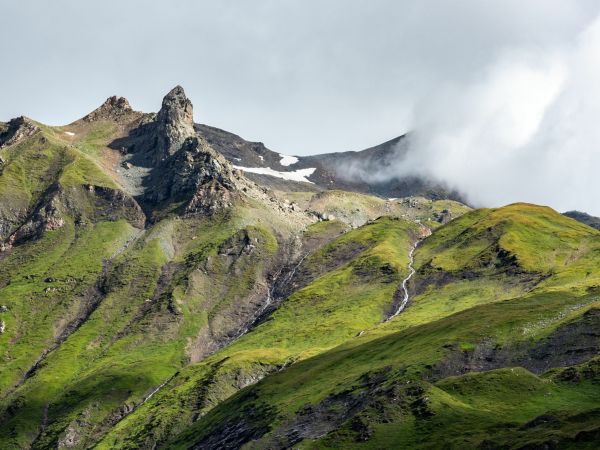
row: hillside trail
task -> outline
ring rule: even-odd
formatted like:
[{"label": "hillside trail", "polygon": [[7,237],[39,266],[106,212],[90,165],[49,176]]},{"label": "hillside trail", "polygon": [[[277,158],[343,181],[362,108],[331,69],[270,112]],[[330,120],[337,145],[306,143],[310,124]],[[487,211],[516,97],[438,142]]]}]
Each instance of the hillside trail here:
[{"label": "hillside trail", "polygon": [[401,285],[403,292],[403,297],[397,309],[387,318],[386,322],[392,319],[401,313],[405,309],[410,297],[408,287],[408,283],[416,272],[414,268],[414,252],[422,240],[430,235],[432,229],[418,222],[420,229],[418,238],[409,251],[409,262],[408,266],[409,272],[408,276],[404,278]]}]

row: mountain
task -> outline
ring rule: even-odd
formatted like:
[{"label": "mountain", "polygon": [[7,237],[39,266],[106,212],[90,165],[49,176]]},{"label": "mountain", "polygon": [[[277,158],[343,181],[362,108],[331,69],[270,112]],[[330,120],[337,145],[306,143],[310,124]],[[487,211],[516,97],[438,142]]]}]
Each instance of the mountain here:
[{"label": "mountain", "polygon": [[422,196],[432,199],[450,199],[461,201],[461,195],[457,192],[448,189],[441,184],[416,176],[401,177],[389,180],[366,179],[361,173],[384,170],[404,155],[407,149],[407,136],[401,136],[371,148],[360,151],[354,151],[305,156],[293,156],[277,153],[265,147],[263,143],[249,142],[231,133],[210,126],[195,124],[195,130],[236,167],[244,171],[247,177],[259,183],[285,190],[302,190],[337,189],[374,195],[389,198],[395,198],[411,196]]},{"label": "mountain", "polygon": [[600,218],[590,215],[584,212],[576,211],[569,211],[562,214],[573,219],[590,226],[600,231]]},{"label": "mountain", "polygon": [[193,123],[193,104],[178,85],[164,97],[159,113],[136,112],[124,97],[112,97],[87,116],[63,127],[51,127],[22,116],[0,127],[0,449],[162,448],[596,448],[600,437],[599,400],[600,232],[546,207],[521,203],[494,209],[471,209],[440,188],[414,178],[383,184],[345,179],[331,169],[358,159],[364,168],[397,156],[406,137],[364,151],[307,157],[283,156],[225,131]]}]

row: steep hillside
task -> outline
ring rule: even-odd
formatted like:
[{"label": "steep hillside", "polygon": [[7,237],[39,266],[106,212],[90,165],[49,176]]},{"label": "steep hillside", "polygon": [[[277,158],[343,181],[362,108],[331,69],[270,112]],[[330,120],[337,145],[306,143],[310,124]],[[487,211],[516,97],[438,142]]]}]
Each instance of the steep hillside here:
[{"label": "steep hillside", "polygon": [[[508,444],[516,448],[527,443],[595,441],[600,424],[596,412],[598,375],[596,357],[600,348],[598,278],[580,271],[578,288],[557,288],[554,281],[581,269],[581,260],[599,259],[600,233],[543,207],[521,204],[493,210],[480,210],[469,213],[434,232],[417,247],[413,288],[417,293],[403,312],[391,320],[375,326],[356,339],[270,376],[214,408],[174,441],[175,447],[230,448],[287,448],[292,445],[304,448],[405,448],[447,446],[495,448]],[[447,274],[436,281],[438,296],[420,287],[429,282],[432,271]],[[511,442],[512,433],[518,433],[519,439]]]},{"label": "steep hillside", "polygon": [[[286,283],[285,289],[291,293],[277,309],[250,332],[226,348],[197,364],[189,366],[183,370],[145,405],[124,421],[101,442],[100,448],[134,448],[141,443],[146,447],[163,444],[177,432],[194,423],[213,407],[240,389],[256,382],[268,374],[280,371],[290,365],[353,339],[366,329],[376,326],[389,316],[398,285],[406,274],[408,249],[418,233],[418,226],[405,221],[382,219],[341,236],[303,259]],[[309,233],[321,233],[322,225],[309,229]]]},{"label": "steep hillside", "polygon": [[[0,203],[4,208],[1,275],[2,321],[1,412],[3,426],[0,431],[3,448],[86,446],[140,404],[153,390],[189,362],[204,358],[242,333],[265,309],[272,278],[286,271],[281,267],[299,257],[302,244],[299,233],[316,218],[282,203],[232,169],[222,157],[194,135],[190,120],[191,104],[179,87],[164,98],[163,107],[157,116],[133,112],[124,99],[112,98],[85,118],[61,129],[38,125],[25,118],[8,127],[12,135],[3,140]],[[82,432],[76,430],[83,419]]]}]

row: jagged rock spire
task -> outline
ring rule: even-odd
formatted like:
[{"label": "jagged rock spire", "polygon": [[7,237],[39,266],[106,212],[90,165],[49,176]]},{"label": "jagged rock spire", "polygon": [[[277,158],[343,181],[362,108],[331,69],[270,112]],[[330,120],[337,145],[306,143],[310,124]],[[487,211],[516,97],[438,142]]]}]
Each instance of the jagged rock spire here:
[{"label": "jagged rock spire", "polygon": [[165,158],[175,153],[182,145],[187,138],[195,136],[195,132],[193,126],[193,106],[190,100],[186,96],[182,87],[178,85],[174,88],[164,97],[161,108],[156,118],[158,137],[158,149],[160,158]]}]

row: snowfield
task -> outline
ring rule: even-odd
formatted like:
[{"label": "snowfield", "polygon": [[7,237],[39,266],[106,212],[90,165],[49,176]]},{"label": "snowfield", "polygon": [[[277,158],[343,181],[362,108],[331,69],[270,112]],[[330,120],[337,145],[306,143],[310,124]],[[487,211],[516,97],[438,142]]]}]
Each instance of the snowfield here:
[{"label": "snowfield", "polygon": [[298,157],[281,154],[278,155],[281,157],[280,164],[283,166],[289,166],[298,162],[299,161]]},{"label": "snowfield", "polygon": [[267,175],[292,181],[311,183],[307,178],[313,174],[316,168],[308,168],[296,170],[297,171],[283,172],[274,170],[268,167],[265,168],[253,167],[252,168],[233,165],[234,168],[247,172],[252,173]]}]

